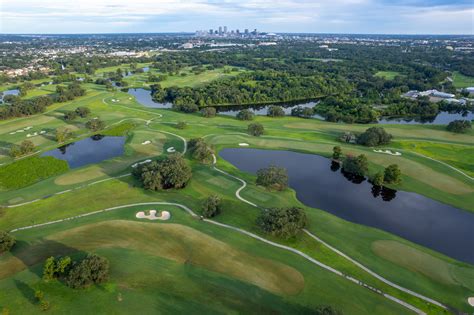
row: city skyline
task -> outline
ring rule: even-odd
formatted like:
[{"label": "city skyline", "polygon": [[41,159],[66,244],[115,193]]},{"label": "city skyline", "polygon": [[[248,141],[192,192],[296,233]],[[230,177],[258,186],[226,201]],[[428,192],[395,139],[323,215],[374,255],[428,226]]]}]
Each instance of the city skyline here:
[{"label": "city skyline", "polygon": [[470,35],[474,34],[474,9],[470,0],[398,0],[394,1],[354,0],[323,0],[318,2],[303,0],[268,1],[264,0],[237,1],[191,0],[187,1],[167,0],[158,1],[138,0],[133,2],[122,0],[87,0],[58,2],[49,0],[39,2],[31,0],[4,0],[0,9],[0,33],[121,33],[191,32],[213,28],[210,24],[224,26],[232,21],[231,29],[256,28],[265,32],[312,33],[396,34],[457,34]]}]

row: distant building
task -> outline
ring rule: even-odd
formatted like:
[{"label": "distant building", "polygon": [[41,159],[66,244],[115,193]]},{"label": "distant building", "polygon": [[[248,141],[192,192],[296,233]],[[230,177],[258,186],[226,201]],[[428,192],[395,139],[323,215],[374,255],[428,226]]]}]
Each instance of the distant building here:
[{"label": "distant building", "polygon": [[191,43],[186,43],[181,46],[185,49],[191,49],[193,48],[193,44]]},{"label": "distant building", "polygon": [[222,26],[219,26],[218,32],[220,36],[221,35],[223,31],[222,28]]},{"label": "distant building", "polygon": [[227,33],[228,29],[227,31],[227,26],[224,26],[224,34],[228,34]]}]

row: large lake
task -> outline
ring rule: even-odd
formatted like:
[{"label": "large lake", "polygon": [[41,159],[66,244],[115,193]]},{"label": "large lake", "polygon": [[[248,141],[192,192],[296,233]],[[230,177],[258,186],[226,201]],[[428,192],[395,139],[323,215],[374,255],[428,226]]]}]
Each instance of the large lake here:
[{"label": "large lake", "polygon": [[43,153],[42,156],[52,156],[59,159],[67,161],[70,168],[75,168],[94,163],[96,163],[118,156],[123,155],[124,151],[125,137],[115,137],[96,135],[95,136],[65,145],[53,150]]},{"label": "large lake", "polygon": [[343,174],[337,165],[332,164],[331,160],[321,156],[287,151],[235,148],[221,150],[219,155],[241,170],[255,174],[257,170],[273,164],[278,166],[285,167],[288,171],[290,187],[296,191],[297,197],[300,201],[308,206],[324,210],[346,220],[357,223],[378,228],[394,234],[411,241],[443,253],[458,260],[474,264],[474,214],[439,202],[415,193],[385,189],[381,190],[374,188],[366,179],[355,179]]}]

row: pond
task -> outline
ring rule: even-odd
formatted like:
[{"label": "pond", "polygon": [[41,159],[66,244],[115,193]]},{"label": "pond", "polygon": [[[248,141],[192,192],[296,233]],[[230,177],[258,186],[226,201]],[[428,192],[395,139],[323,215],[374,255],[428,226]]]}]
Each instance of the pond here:
[{"label": "pond", "polygon": [[146,107],[153,108],[162,108],[167,109],[172,108],[172,104],[170,103],[160,103],[156,102],[152,99],[151,92],[152,91],[141,88],[131,88],[129,89],[128,90],[128,94],[133,95],[140,104]]},{"label": "pond", "polygon": [[9,95],[13,95],[18,96],[19,94],[19,90],[17,89],[10,89],[12,90],[8,90],[2,91],[0,93],[0,101],[3,102],[3,97]]},{"label": "pond", "polygon": [[474,120],[474,114],[469,111],[462,113],[453,113],[442,111],[436,117],[428,118],[383,118],[379,120],[379,124],[442,124],[446,125],[455,120]]},{"label": "pond", "polygon": [[[248,109],[256,115],[267,115],[269,107],[274,105],[282,107],[286,115],[291,115],[291,111],[298,106],[304,108],[313,108],[319,102],[315,101],[295,102],[273,104],[259,105],[238,105],[218,106],[214,106],[219,114],[230,116],[237,116],[238,112],[244,109]],[[313,118],[324,119],[324,118],[316,114],[312,116]]]},{"label": "pond", "polygon": [[332,164],[331,160],[321,156],[287,151],[236,148],[221,150],[219,155],[244,172],[256,173],[259,169],[273,164],[278,166],[285,167],[288,171],[290,187],[296,191],[297,197],[305,205],[323,210],[349,221],[381,229],[464,262],[474,264],[474,252],[471,247],[474,242],[474,214],[436,201],[416,193],[375,188],[365,178],[353,178],[342,173],[338,164]]},{"label": "pond", "polygon": [[67,161],[70,168],[77,168],[86,165],[99,162],[118,156],[123,155],[124,151],[125,137],[113,137],[109,136],[95,135],[95,136],[62,146],[56,149],[43,153],[42,156],[52,156],[59,159]]}]

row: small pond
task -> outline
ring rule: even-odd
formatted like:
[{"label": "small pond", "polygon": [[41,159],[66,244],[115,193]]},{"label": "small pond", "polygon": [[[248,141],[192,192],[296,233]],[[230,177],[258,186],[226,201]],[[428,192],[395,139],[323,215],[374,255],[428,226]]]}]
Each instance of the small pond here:
[{"label": "small pond", "polygon": [[474,251],[471,246],[474,242],[474,214],[436,201],[416,193],[386,189],[378,189],[372,185],[364,178],[353,178],[342,173],[338,164],[332,164],[331,160],[321,156],[287,151],[234,148],[221,150],[219,155],[243,171],[253,173],[262,168],[273,164],[278,166],[285,167],[288,171],[290,187],[296,191],[297,197],[301,202],[311,207],[321,209],[349,221],[381,229],[437,251],[464,262],[474,263]]},{"label": "small pond", "polygon": [[136,99],[138,102],[144,106],[151,108],[160,108],[167,109],[172,108],[172,104],[170,103],[160,103],[156,102],[152,99],[151,92],[152,91],[141,88],[132,88],[128,89],[128,94],[133,95]]},{"label": "small pond", "polygon": [[[286,115],[291,115],[291,111],[298,106],[304,108],[313,108],[319,102],[315,101],[309,101],[311,102],[305,101],[307,102],[300,102],[280,103],[276,104],[256,105],[238,105],[218,106],[214,106],[219,114],[231,116],[236,116],[241,110],[246,109],[250,110],[256,115],[267,115],[269,107],[274,105],[282,107]],[[324,118],[320,116],[316,114],[311,117],[322,119]]]},{"label": "small pond", "polygon": [[123,155],[124,151],[125,137],[114,137],[108,136],[96,135],[91,137],[59,147],[59,148],[43,153],[42,156],[51,156],[68,162],[70,168],[77,168],[86,165],[99,162],[118,156]]},{"label": "small pond", "polygon": [[3,97],[7,96],[8,95],[15,95],[15,96],[19,95],[19,90],[17,89],[12,89],[10,90],[1,91],[0,94],[0,101],[3,102]]},{"label": "small pond", "polygon": [[379,120],[379,124],[441,124],[446,125],[455,120],[474,120],[474,114],[469,111],[462,113],[453,113],[442,111],[436,117],[426,118],[383,118]]}]

